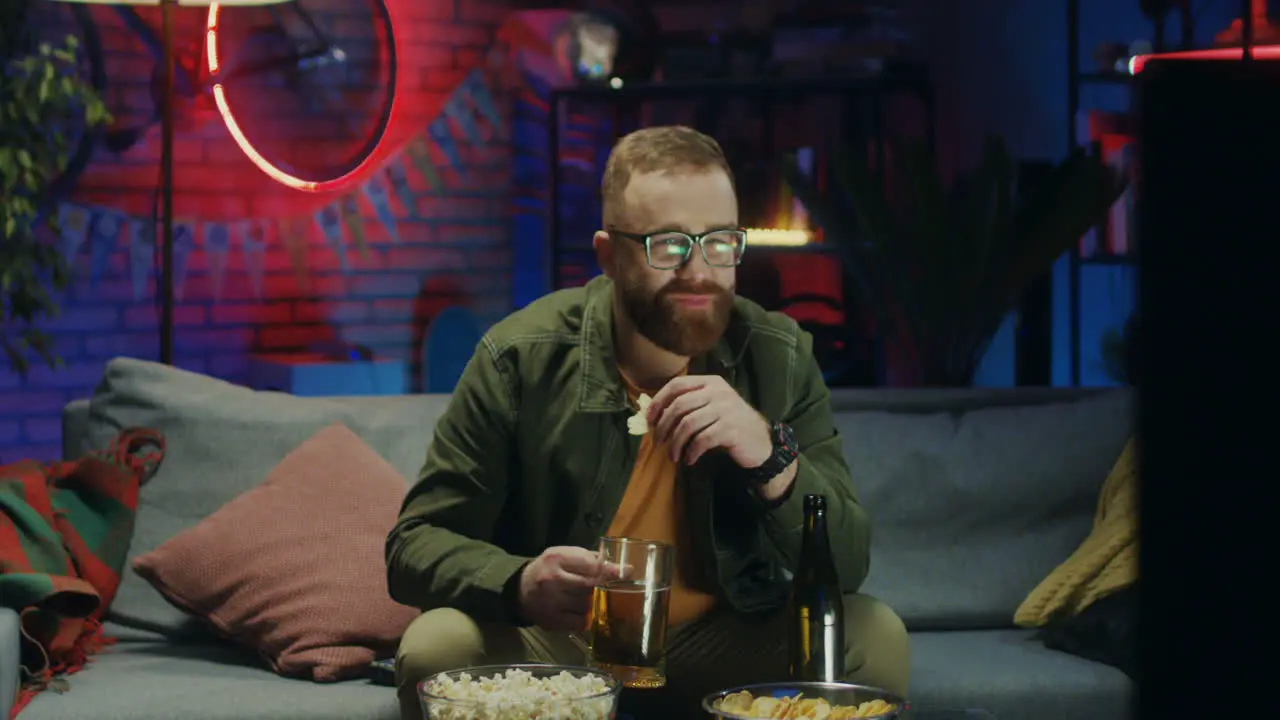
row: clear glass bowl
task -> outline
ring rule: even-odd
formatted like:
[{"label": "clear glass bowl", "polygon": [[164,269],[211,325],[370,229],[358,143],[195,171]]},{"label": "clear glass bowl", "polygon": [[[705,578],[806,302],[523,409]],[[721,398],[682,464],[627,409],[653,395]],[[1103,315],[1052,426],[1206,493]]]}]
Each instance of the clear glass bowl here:
[{"label": "clear glass bowl", "polygon": [[[450,671],[422,680],[417,689],[426,720],[528,720],[533,717],[542,720],[611,720],[615,718],[622,685],[608,673],[577,666],[526,664],[480,666]],[[544,692],[530,693],[519,690],[502,690],[503,686],[525,688],[538,687],[532,681],[552,680],[563,685],[592,685],[593,689],[587,695],[554,697]],[[471,679],[469,697],[460,697],[457,688],[451,691],[448,685],[464,681],[464,675]],[[500,683],[486,682],[496,676],[508,679]]]},{"label": "clear glass bowl", "polygon": [[[831,706],[859,707],[866,703],[876,703],[865,708],[868,714],[852,715],[860,720],[888,720],[899,717],[907,708],[907,702],[903,698],[878,688],[848,683],[796,682],[774,682],[734,687],[707,695],[702,702],[702,709],[709,717],[736,720],[744,718],[765,718],[778,716],[768,712],[771,701],[764,701],[756,705],[754,711],[739,709],[735,712],[735,701],[728,697],[748,692],[752,699],[767,698],[778,700],[800,696],[800,702],[823,699]],[[806,718],[817,717],[812,708],[808,712],[788,714],[787,718]]]}]

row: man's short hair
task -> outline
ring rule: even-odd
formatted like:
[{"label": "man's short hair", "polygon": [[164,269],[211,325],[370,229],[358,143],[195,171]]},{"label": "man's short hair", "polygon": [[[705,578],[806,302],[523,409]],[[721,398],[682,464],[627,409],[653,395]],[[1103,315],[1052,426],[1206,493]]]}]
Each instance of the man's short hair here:
[{"label": "man's short hair", "polygon": [[734,177],[722,149],[715,139],[689,127],[677,125],[649,127],[635,131],[619,139],[614,146],[608,159],[601,185],[603,217],[606,228],[625,221],[623,214],[623,195],[633,174],[662,173],[685,170],[689,171],[722,170],[733,185]]}]

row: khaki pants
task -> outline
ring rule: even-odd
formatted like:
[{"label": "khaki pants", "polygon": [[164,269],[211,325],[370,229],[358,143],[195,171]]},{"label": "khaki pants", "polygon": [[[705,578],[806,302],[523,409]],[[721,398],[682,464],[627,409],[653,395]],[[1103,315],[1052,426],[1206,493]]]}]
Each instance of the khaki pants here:
[{"label": "khaki pants", "polygon": [[[639,692],[673,710],[662,714],[670,717],[673,711],[697,717],[701,697],[709,692],[744,684],[785,680],[787,675],[786,614],[782,611],[765,620],[744,618],[729,612],[716,611],[696,621],[672,629],[668,636],[667,685],[663,690]],[[402,720],[423,720],[424,715],[415,690],[420,681],[442,671],[478,665],[524,662],[584,665],[584,655],[567,634],[546,632],[536,628],[480,626],[464,614],[454,609],[438,609],[421,614],[405,631],[396,659],[396,676]],[[909,640],[903,623],[887,605],[867,595],[846,595],[844,599],[847,679],[906,695],[909,673]]]}]

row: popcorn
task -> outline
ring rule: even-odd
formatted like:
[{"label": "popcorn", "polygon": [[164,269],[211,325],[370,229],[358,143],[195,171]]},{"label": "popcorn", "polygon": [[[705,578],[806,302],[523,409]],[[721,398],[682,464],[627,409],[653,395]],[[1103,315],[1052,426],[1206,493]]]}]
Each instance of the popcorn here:
[{"label": "popcorn", "polygon": [[424,690],[429,696],[424,699],[431,720],[577,720],[609,720],[614,714],[616,695],[601,676],[593,674],[575,675],[566,670],[543,678],[525,670],[513,668],[502,674],[476,678],[469,673],[441,673],[425,685]]},{"label": "popcorn", "polygon": [[629,434],[639,436],[645,435],[649,430],[648,423],[646,417],[646,411],[652,402],[652,398],[646,394],[641,394],[637,399],[638,412],[627,419],[627,426]]}]

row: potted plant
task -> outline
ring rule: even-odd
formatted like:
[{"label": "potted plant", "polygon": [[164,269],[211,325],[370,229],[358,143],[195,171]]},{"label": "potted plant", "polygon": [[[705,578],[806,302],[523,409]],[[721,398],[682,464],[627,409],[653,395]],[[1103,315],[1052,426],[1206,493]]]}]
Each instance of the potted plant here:
[{"label": "potted plant", "polygon": [[47,335],[39,329],[39,319],[58,313],[58,296],[68,285],[70,267],[57,248],[57,213],[46,189],[64,171],[72,151],[74,134],[67,131],[87,132],[109,121],[109,113],[94,88],[77,78],[77,41],[69,36],[61,46],[32,42],[27,34],[27,11],[32,0],[5,0],[0,3],[0,145],[0,345],[12,369],[24,374],[33,355],[53,367],[58,362]]},{"label": "potted plant", "polygon": [[800,169],[793,156],[784,159],[783,174],[794,193],[839,252],[846,279],[859,303],[871,312],[879,345],[896,348],[912,385],[948,387],[969,386],[994,334],[1028,289],[1104,215],[1124,189],[1120,174],[1083,150],[1073,151],[1029,188],[1019,188],[1018,165],[1000,138],[988,139],[978,168],[961,176],[948,188],[923,143],[893,141],[882,173],[864,155],[839,147],[827,159],[828,181],[823,188]]},{"label": "potted plant", "polygon": [[1102,368],[1108,379],[1121,384],[1133,384],[1136,378],[1134,336],[1136,329],[1134,316],[1130,316],[1122,326],[1109,328],[1105,331],[1100,341],[1099,352],[1101,359]]}]

